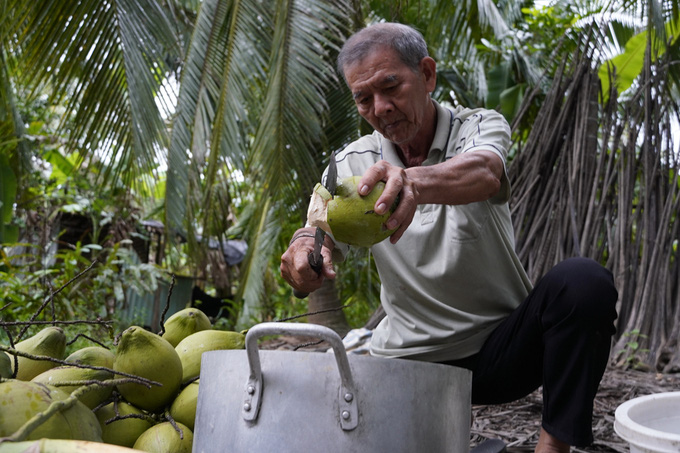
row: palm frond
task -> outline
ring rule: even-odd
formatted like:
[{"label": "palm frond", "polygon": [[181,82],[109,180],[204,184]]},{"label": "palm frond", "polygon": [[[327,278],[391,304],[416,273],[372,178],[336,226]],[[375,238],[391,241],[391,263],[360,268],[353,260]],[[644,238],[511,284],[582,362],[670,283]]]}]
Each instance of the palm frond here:
[{"label": "palm frond", "polygon": [[277,12],[268,82],[262,116],[252,150],[252,169],[258,171],[274,193],[294,182],[303,187],[311,187],[319,177],[319,166],[323,150],[318,148],[322,141],[322,117],[329,107],[325,102],[327,89],[340,86],[341,82],[335,72],[335,64],[329,56],[335,53],[344,29],[344,10],[347,6],[344,1],[311,2],[288,0],[280,0],[277,4]]},{"label": "palm frond", "polygon": [[[501,7],[491,0],[477,1],[466,0],[451,10],[450,2],[435,1],[427,22],[424,36],[433,48],[433,55],[442,70],[443,81],[455,92],[458,102],[470,107],[483,106],[489,93],[487,77],[489,72],[493,67],[506,61],[512,66],[516,83],[528,82],[534,84],[538,81],[541,71],[538,64],[530,58],[513,25],[521,19],[522,1],[514,1],[504,2]],[[465,84],[459,83],[464,79]]]},{"label": "palm frond", "polygon": [[[226,230],[225,208],[216,204],[226,200],[216,194],[223,181],[240,170],[258,184],[250,188],[254,205],[250,208],[262,220],[249,223],[243,234],[250,244],[247,261],[242,267],[243,280],[239,293],[249,308],[260,301],[264,280],[251,274],[253,260],[269,260],[276,237],[267,240],[259,236],[271,230],[263,219],[270,214],[266,211],[287,206],[279,200],[290,198],[304,182],[318,179],[324,114],[328,107],[323,101],[325,94],[338,83],[329,55],[340,39],[345,2],[279,2],[274,9],[256,0],[225,2],[206,0],[201,6],[181,77],[181,86],[168,154],[168,182],[166,196],[166,222],[172,230],[184,225],[190,245],[201,247],[193,242],[193,229],[200,223],[206,239],[208,234]],[[276,195],[279,202],[275,203],[263,196],[257,190]]]},{"label": "palm frond", "polygon": [[260,210],[255,207],[248,230],[252,232],[247,254],[240,266],[240,272],[242,276],[236,297],[236,299],[243,302],[242,308],[239,315],[238,328],[246,328],[252,324],[262,300],[267,296],[264,290],[264,283],[270,268],[269,261],[275,248],[281,228],[281,222],[279,216],[275,213],[280,212],[280,207],[273,203],[271,195],[268,191],[264,191]]},{"label": "palm frond", "polygon": [[359,132],[362,119],[358,113],[353,99],[348,87],[342,82],[338,88],[334,86],[327,91],[326,98],[328,109],[325,113],[323,127],[324,149],[331,150],[338,150],[344,147],[354,140],[359,138]]},{"label": "palm frond", "polygon": [[267,4],[258,1],[249,0],[234,2],[227,15],[227,20],[220,31],[224,38],[226,45],[220,50],[208,55],[208,64],[216,69],[219,90],[215,93],[214,118],[212,122],[210,145],[206,153],[202,175],[203,181],[201,206],[204,210],[203,222],[204,228],[219,221],[213,217],[218,212],[210,202],[216,198],[212,195],[219,178],[227,177],[229,173],[218,171],[223,167],[244,170],[254,126],[254,119],[258,116],[262,82],[265,75],[266,59],[270,49],[271,13]]},{"label": "palm frond", "polygon": [[19,2],[27,12],[20,25],[17,47],[22,63],[21,83],[36,90],[46,85],[51,88],[53,103],[62,103],[67,107],[61,130],[68,131],[70,149],[89,155],[91,163],[98,159],[106,162],[103,182],[120,180],[133,186],[139,174],[153,171],[159,160],[159,151],[167,142],[163,116],[167,114],[172,106],[159,104],[158,100],[169,98],[159,95],[164,89],[166,74],[165,56],[176,50],[177,43],[165,12],[155,0],[85,0],[65,2],[58,0],[46,0],[38,2]]},{"label": "palm frond", "polygon": [[[31,168],[31,154],[24,137],[24,124],[16,104],[16,96],[13,85],[7,57],[4,48],[0,48],[0,155],[4,155],[7,159],[14,176],[19,175],[19,184],[23,185],[23,177],[27,175]],[[3,200],[0,197],[0,201],[11,207],[14,203],[14,199],[7,198]]]},{"label": "palm frond", "polygon": [[196,191],[200,191],[200,170],[210,143],[212,123],[215,115],[216,94],[219,90],[219,80],[217,76],[221,71],[219,59],[215,54],[221,55],[220,51],[226,44],[224,36],[221,32],[228,17],[229,9],[223,6],[227,3],[214,0],[207,0],[201,4],[180,79],[180,86],[175,115],[172,122],[172,130],[167,159],[168,166],[165,205],[165,217],[168,230],[174,231],[184,226],[186,214],[193,214],[193,206],[197,205]]},{"label": "palm frond", "polygon": [[166,222],[173,230],[184,226],[190,240],[198,221],[207,230],[221,221],[217,217],[222,210],[216,208],[214,203],[221,198],[214,194],[216,186],[231,174],[230,168],[242,171],[247,148],[252,132],[248,115],[256,99],[260,97],[258,86],[262,84],[266,58],[269,48],[267,32],[270,28],[268,17],[269,13],[259,1],[228,2],[209,0],[201,4],[181,77],[181,86],[168,155],[168,184],[166,194]]},{"label": "palm frond", "polygon": [[[248,173],[255,180],[262,180],[261,186],[266,196],[260,197],[257,211],[262,221],[252,225],[257,227],[248,231],[249,242],[255,246],[248,253],[264,253],[258,259],[262,261],[261,267],[248,261],[239,293],[243,299],[244,308],[241,318],[242,323],[262,300],[264,286],[264,277],[257,269],[264,269],[273,252],[280,229],[280,216],[290,214],[290,204],[299,201],[301,190],[308,191],[319,178],[322,152],[320,145],[324,142],[323,123],[328,107],[324,102],[326,94],[340,83],[334,69],[335,65],[329,55],[335,53],[344,29],[344,1],[313,2],[281,0],[277,3],[267,85],[258,126],[249,156]],[[275,195],[277,202],[273,204],[269,197]]]}]

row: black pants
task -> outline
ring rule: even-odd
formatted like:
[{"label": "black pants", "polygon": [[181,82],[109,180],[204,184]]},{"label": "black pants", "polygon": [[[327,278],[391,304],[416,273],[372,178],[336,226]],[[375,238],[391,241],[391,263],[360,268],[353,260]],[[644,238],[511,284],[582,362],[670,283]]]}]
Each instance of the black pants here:
[{"label": "black pants", "polygon": [[616,314],[615,306],[618,296],[611,273],[594,261],[586,258],[571,258],[555,266],[540,280],[524,302],[504,321],[494,331],[477,355],[445,363],[473,370],[472,404],[500,404],[516,400],[543,386],[543,413],[542,426],[549,433],[570,445],[585,446],[593,442],[592,423],[593,401],[608,361]]}]

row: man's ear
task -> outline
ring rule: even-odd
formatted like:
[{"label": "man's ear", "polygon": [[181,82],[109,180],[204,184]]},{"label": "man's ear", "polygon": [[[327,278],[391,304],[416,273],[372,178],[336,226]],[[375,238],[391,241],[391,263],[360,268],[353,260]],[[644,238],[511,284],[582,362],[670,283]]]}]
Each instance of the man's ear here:
[{"label": "man's ear", "polygon": [[433,92],[436,86],[436,62],[431,57],[427,56],[421,60],[419,64],[421,72],[424,76],[424,80],[427,92]]}]

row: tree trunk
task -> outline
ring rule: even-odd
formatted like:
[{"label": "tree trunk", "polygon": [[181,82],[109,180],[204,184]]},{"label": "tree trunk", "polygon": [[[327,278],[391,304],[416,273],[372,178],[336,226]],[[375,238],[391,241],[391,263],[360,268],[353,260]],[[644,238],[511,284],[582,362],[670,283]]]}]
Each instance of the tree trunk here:
[{"label": "tree trunk", "polygon": [[365,329],[374,330],[380,322],[386,315],[382,305],[380,305],[376,311],[372,315],[364,326]]},{"label": "tree trunk", "polygon": [[310,313],[316,313],[307,316],[308,322],[325,326],[335,331],[339,336],[344,337],[349,332],[350,328],[342,308],[342,304],[338,295],[334,280],[326,279],[321,287],[309,295],[308,300],[308,308]]}]

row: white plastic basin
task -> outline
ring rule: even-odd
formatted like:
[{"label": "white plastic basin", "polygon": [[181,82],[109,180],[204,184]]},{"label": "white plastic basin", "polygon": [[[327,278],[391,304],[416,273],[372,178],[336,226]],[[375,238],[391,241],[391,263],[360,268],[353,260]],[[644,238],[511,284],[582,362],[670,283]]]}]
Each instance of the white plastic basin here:
[{"label": "white plastic basin", "polygon": [[680,452],[680,392],[666,392],[639,397],[628,401],[622,404],[616,409],[614,427],[617,434],[629,443],[631,453],[675,453]]}]

